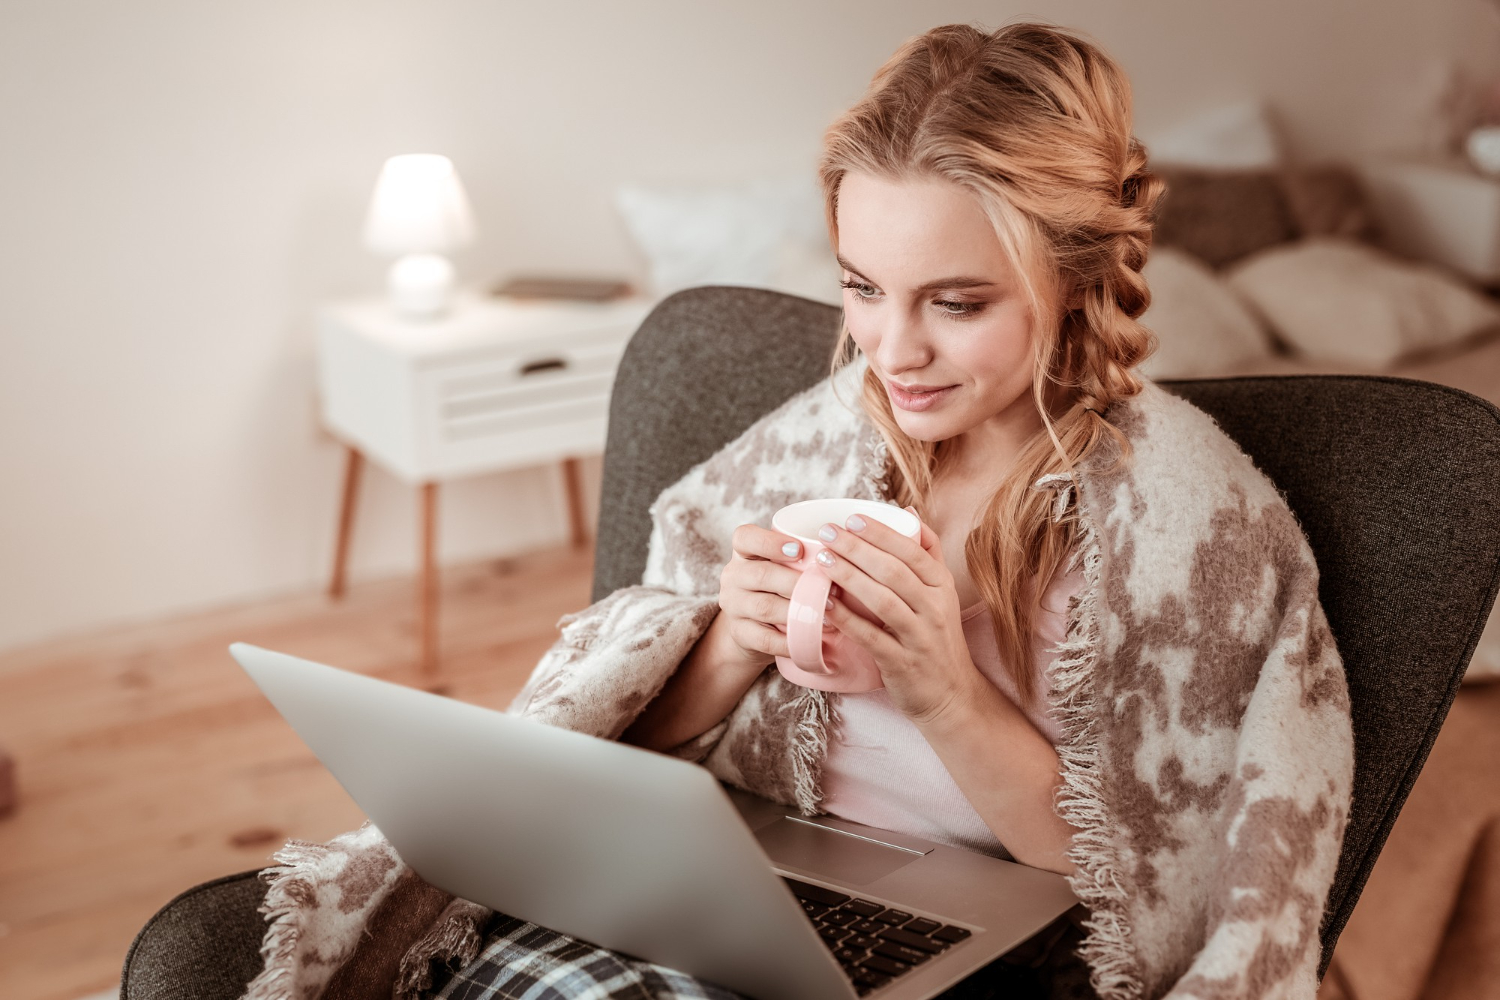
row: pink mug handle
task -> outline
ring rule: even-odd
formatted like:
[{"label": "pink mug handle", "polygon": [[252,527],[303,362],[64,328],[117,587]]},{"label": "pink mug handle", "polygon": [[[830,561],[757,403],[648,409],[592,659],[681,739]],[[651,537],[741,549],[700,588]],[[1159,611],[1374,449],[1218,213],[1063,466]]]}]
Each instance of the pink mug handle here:
[{"label": "pink mug handle", "polygon": [[809,673],[820,674],[833,673],[824,660],[822,652],[826,605],[833,582],[815,565],[803,571],[791,594],[787,626],[789,657],[797,667]]}]

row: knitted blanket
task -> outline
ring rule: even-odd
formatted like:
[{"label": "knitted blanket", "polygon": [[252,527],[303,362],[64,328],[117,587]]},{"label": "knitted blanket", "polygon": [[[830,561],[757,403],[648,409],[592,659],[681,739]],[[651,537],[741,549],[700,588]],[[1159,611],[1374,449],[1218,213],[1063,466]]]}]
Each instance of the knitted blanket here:
[{"label": "knitted blanket", "polygon": [[[1055,495],[1054,517],[1075,509],[1085,583],[1069,609],[1066,635],[1049,670],[1054,710],[1065,725],[1057,810],[1074,828],[1070,883],[1090,912],[1080,953],[1104,999],[1313,997],[1316,989],[1320,923],[1348,814],[1354,757],[1343,668],[1318,599],[1318,571],[1303,533],[1276,488],[1205,413],[1147,381],[1141,393],[1112,407],[1105,416],[1132,444],[1132,459],[1120,464],[1110,443],[1069,475],[1048,476],[1034,485]],[[772,512],[788,503],[821,495],[888,499],[885,443],[858,408],[861,360],[785,402],[663,492],[651,507],[652,528],[643,580],[559,621],[561,635],[538,664],[509,711],[605,738],[617,739],[661,688],[711,622],[733,529],[746,521],[768,526]],[[433,963],[465,964],[477,956],[490,912],[425,885],[369,826],[322,846],[290,842],[268,871],[266,966],[247,998],[412,997],[430,985]],[[838,696],[795,686],[769,667],[724,721],[671,753],[701,763],[724,782],[813,814],[820,811],[820,768],[838,713]]]}]

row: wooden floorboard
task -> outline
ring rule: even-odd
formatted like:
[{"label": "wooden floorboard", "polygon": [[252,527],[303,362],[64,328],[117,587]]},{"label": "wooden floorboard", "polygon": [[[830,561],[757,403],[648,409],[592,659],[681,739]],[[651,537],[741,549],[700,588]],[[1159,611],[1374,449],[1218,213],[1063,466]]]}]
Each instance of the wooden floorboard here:
[{"label": "wooden floorboard", "polygon": [[[117,984],[125,952],[140,925],[179,891],[219,875],[261,867],[288,836],[319,841],[359,825],[363,815],[227,655],[228,643],[246,641],[402,683],[426,685],[417,668],[415,598],[409,578],[355,585],[341,603],[311,594],[119,629],[0,654],[0,742],[17,758],[20,808],[0,823],[0,996],[9,1000],[72,1000]],[[562,548],[444,571],[441,625],[443,664],[437,683],[454,698],[504,708],[556,635],[556,619],[588,604],[593,559],[589,552]]]}]

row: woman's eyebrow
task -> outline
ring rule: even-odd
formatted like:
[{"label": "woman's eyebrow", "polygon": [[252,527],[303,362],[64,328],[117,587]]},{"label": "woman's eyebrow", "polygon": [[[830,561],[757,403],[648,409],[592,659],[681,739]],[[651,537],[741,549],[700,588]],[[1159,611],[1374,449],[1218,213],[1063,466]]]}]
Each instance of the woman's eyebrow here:
[{"label": "woman's eyebrow", "polygon": [[[941,288],[953,288],[957,289],[989,287],[997,284],[992,280],[974,277],[965,277],[959,276],[929,281],[917,287],[915,291],[920,293]],[[836,255],[837,261],[844,269],[857,277],[869,281],[865,274],[849,262],[841,255]]]}]

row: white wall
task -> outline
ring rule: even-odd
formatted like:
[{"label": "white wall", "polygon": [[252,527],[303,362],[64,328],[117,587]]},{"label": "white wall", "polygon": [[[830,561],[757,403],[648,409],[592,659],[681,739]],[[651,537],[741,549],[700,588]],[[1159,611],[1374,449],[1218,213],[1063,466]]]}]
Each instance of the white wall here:
[{"label": "white wall", "polygon": [[[324,298],[378,291],[382,266],[358,246],[360,216],[380,162],[393,152],[438,151],[454,157],[477,209],[482,242],[458,261],[463,275],[481,280],[516,270],[644,273],[610,205],[619,181],[707,180],[810,171],[821,131],[903,38],[947,20],[997,24],[1024,13],[1091,30],[1133,74],[1142,133],[1217,104],[1259,94],[1278,108],[1298,154],[1319,157],[1418,145],[1431,92],[1449,64],[1494,65],[1496,12],[1478,0],[1269,0],[1254,2],[1059,0],[1027,6],[954,0],[519,3],[448,0],[221,0],[6,0],[0,14],[0,648],[105,624],[314,587],[327,569],[340,467],[339,451],[315,426],[309,312]],[[562,541],[562,488],[556,469],[539,469],[456,484],[444,496],[443,557],[456,561]],[[413,563],[415,507],[409,491],[378,473],[368,476],[352,564],[355,578],[405,571]]]}]

